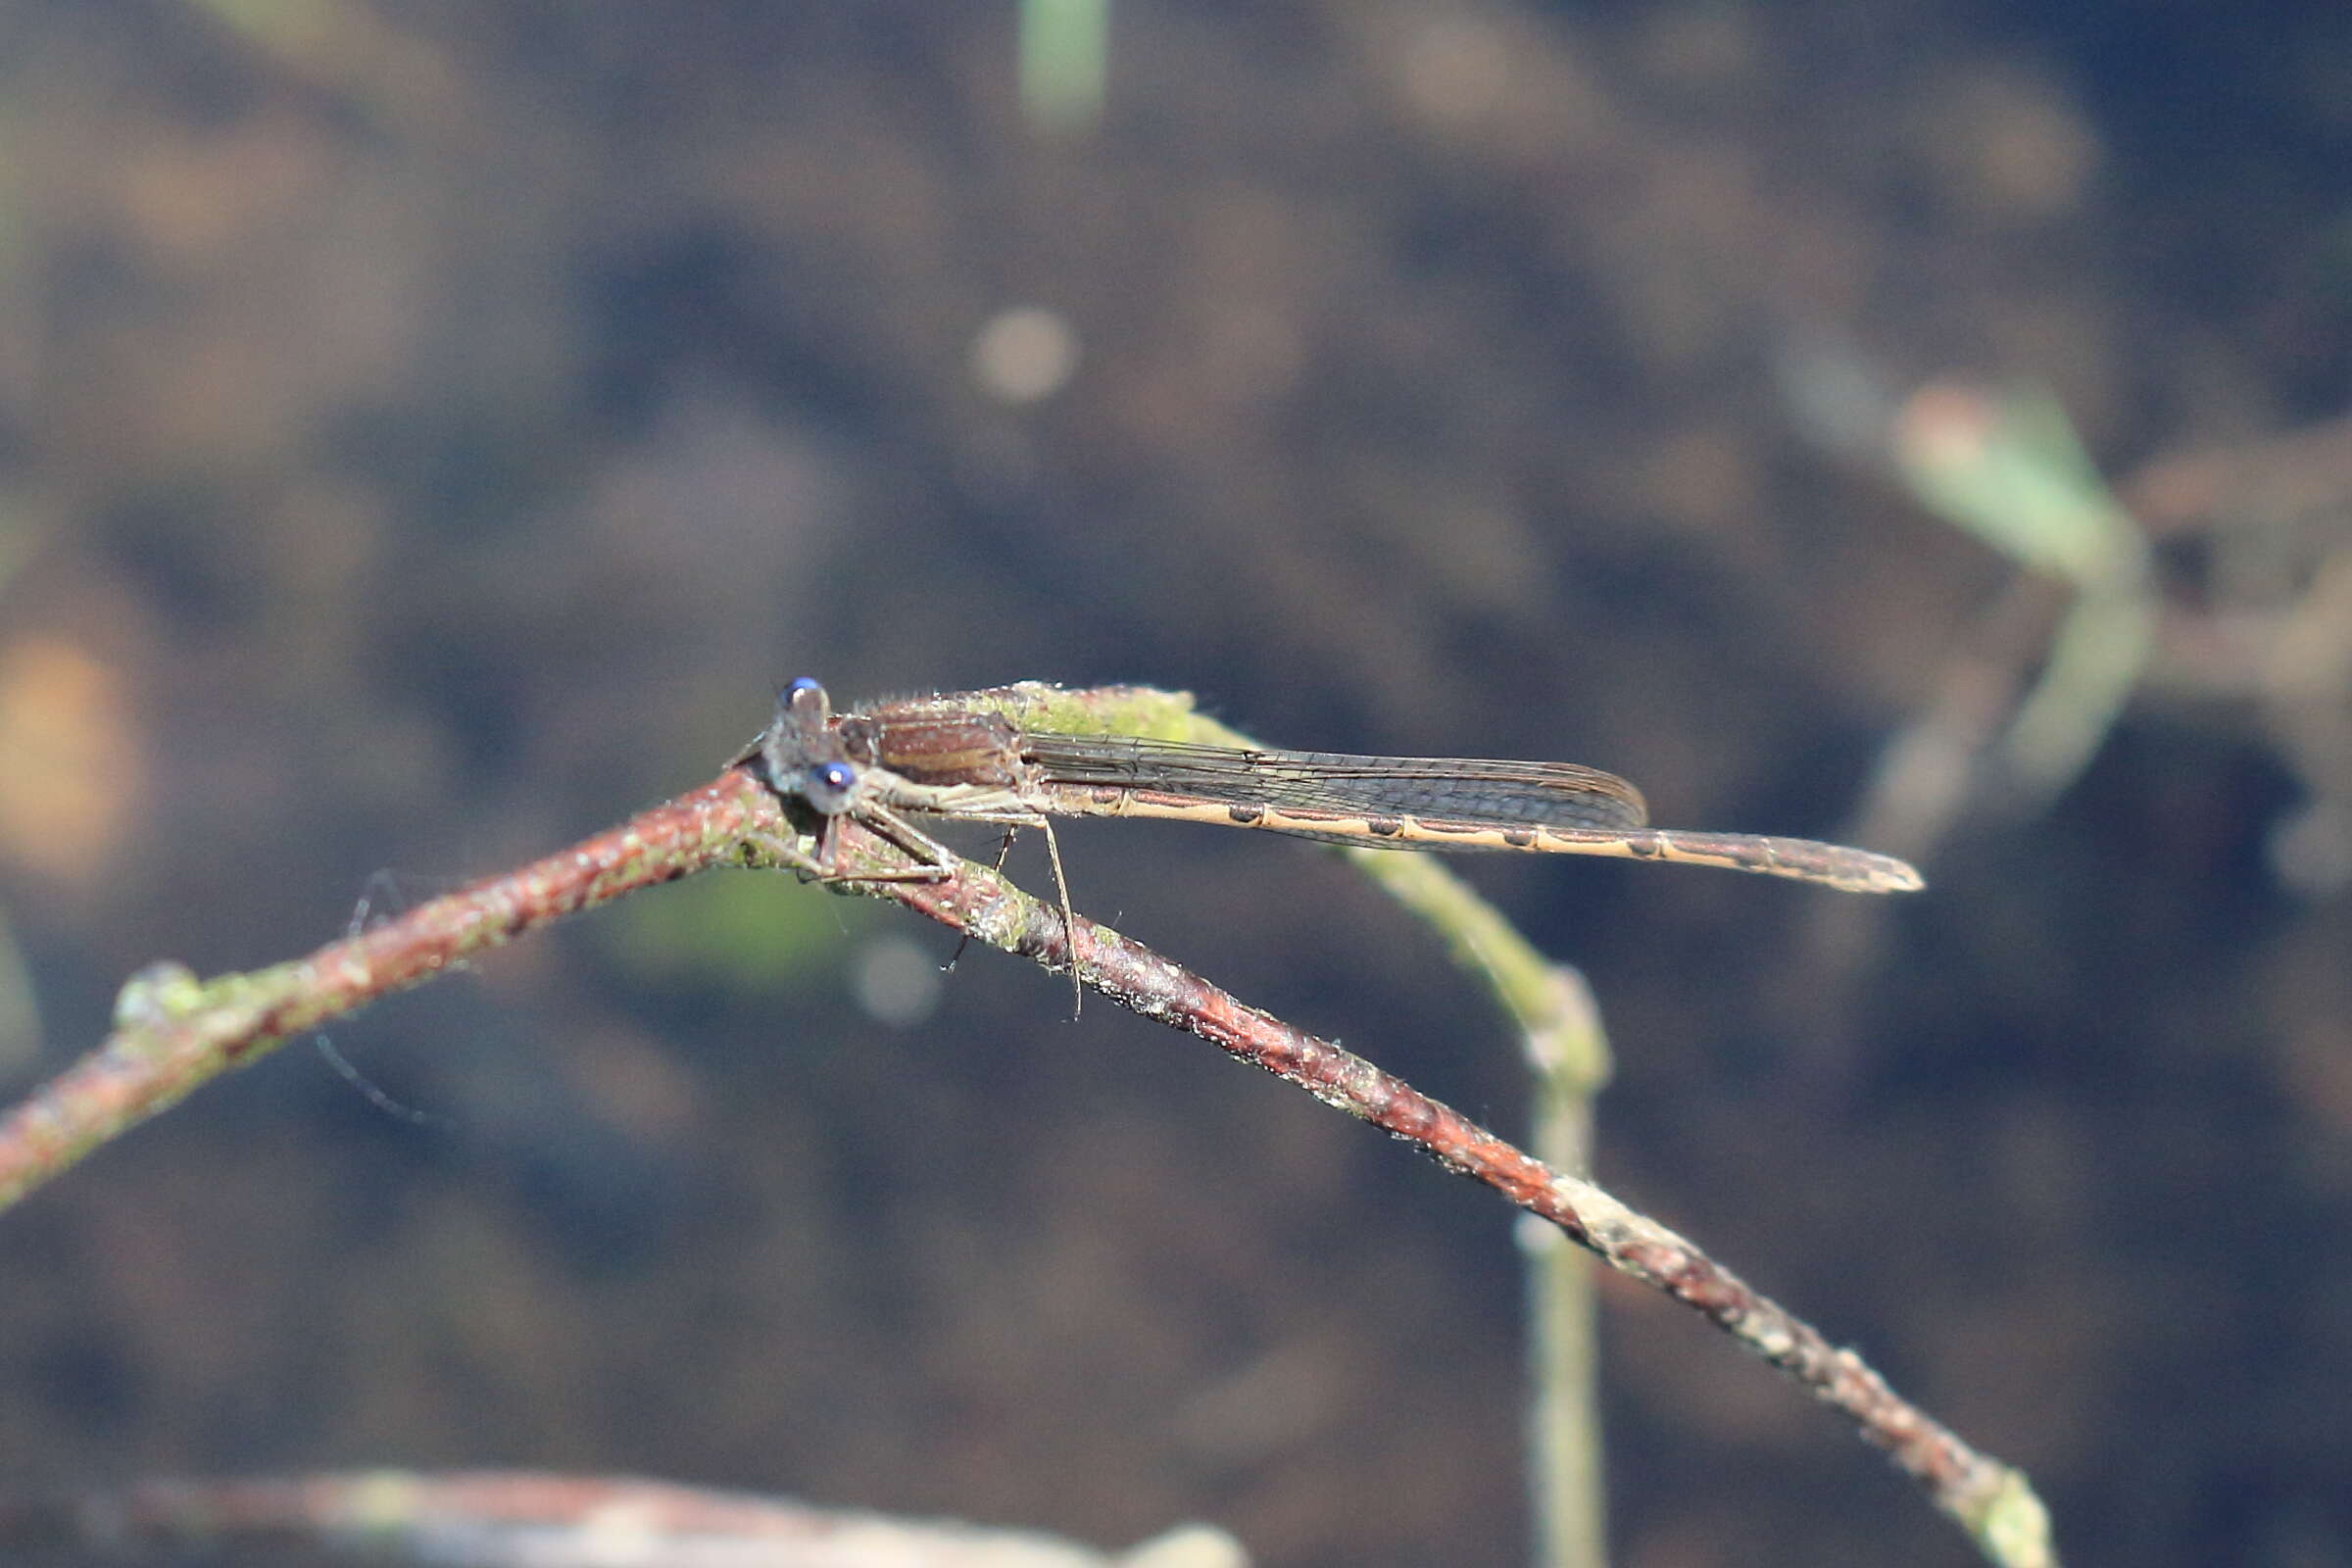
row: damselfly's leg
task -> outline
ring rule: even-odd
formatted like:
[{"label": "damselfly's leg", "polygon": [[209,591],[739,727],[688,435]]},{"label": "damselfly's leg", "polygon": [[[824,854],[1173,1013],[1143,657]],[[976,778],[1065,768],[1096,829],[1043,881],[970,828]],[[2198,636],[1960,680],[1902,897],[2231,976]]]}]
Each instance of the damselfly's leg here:
[{"label": "damselfly's leg", "polygon": [[[1073,1022],[1081,1015],[1083,1004],[1083,983],[1079,975],[1076,919],[1055,833],[1050,819],[1040,812],[1008,820],[993,869],[1002,873],[1018,830],[1022,825],[1036,826],[1045,836],[1056,888],[1059,912],[1063,923],[1065,949],[1073,989]],[[962,935],[955,952],[943,968],[953,970],[971,941],[970,932]]]},{"label": "damselfly's leg", "polygon": [[1047,840],[1050,859],[1056,884],[1064,929],[1065,948],[1073,989],[1073,1023],[1082,1012],[1083,985],[1079,972],[1078,933],[1071,900],[1055,834],[1050,819],[1041,815],[1039,822]]},{"label": "damselfly's leg", "polygon": [[839,816],[824,816],[817,831],[817,848],[813,857],[802,849],[799,839],[778,834],[753,831],[746,838],[806,879],[820,882],[937,882],[953,875],[953,856],[944,846],[885,808],[868,805],[857,810],[858,819],[875,833],[921,863],[901,868],[852,871],[841,868],[838,835]]},{"label": "damselfly's leg", "polygon": [[827,874],[819,859],[812,858],[802,850],[796,839],[785,835],[755,829],[745,832],[744,840],[750,846],[764,852],[782,865],[808,878],[823,880]]},{"label": "damselfly's leg", "polygon": [[869,803],[859,806],[854,813],[861,824],[922,863],[893,870],[847,872],[840,870],[837,856],[838,817],[828,818],[817,860],[824,868],[824,881],[940,881],[951,877],[956,857],[944,845],[888,808]]},{"label": "damselfly's leg", "polygon": [[[999,853],[992,867],[997,873],[1002,874],[1018,830],[1019,823],[1009,823],[1006,827],[1000,845]],[[972,937],[968,931],[961,934],[956,948],[943,966],[943,973],[952,973],[959,962]]]}]

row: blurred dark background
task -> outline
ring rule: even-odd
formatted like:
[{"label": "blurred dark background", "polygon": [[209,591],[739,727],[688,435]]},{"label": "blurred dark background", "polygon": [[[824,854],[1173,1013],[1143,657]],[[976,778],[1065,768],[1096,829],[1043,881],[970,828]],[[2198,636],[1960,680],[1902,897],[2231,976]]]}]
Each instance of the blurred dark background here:
[{"label": "blurred dark background", "polygon": [[[8,1081],[26,1088],[97,1041],[122,979],[164,956],[209,973],[271,962],[708,779],[801,672],[846,699],[1030,678],[1189,687],[1224,719],[1295,747],[1572,759],[1635,777],[1670,825],[1854,833],[1883,760],[1984,651],[2017,566],[1912,499],[1884,449],[1823,437],[1825,379],[1876,429],[1920,385],[2045,386],[2150,520],[2166,612],[2149,673],[2081,778],[2031,810],[1974,784],[1921,846],[1930,893],[1885,904],[1716,873],[1551,860],[1463,865],[1543,948],[1588,970],[1621,1054],[1597,1133],[1600,1177],[1872,1359],[1959,1433],[2034,1475],[2079,1564],[2352,1561],[2352,911],[2316,805],[2350,794],[2352,468],[2339,428],[2352,345],[2352,10],[2307,5],[1118,3],[1099,118],[1024,109],[1013,4],[7,0],[0,18],[0,974]],[[384,1111],[302,1045],[204,1092],[0,1220],[0,1473],[13,1488],[396,1464],[631,1472],[1128,1542],[1199,1516],[1278,1565],[1523,1561],[1519,1273],[1504,1204],[1215,1053],[984,952],[939,981],[940,932],[773,876],[724,875],[633,899],[334,1029],[331,1048],[423,1121]],[[1171,825],[1076,824],[1062,838],[1078,905],[1510,1133],[1525,1100],[1511,1036],[1422,932],[1312,848]],[[1675,1307],[1612,1288],[1605,1321],[1613,1538],[1627,1565],[1970,1563],[1972,1550],[1845,1428]]]}]

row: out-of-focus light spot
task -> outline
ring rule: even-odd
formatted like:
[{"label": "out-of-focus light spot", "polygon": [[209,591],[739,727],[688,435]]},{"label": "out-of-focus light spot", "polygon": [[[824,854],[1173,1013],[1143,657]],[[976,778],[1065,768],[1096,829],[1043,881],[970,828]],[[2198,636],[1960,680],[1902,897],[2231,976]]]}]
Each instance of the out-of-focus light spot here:
[{"label": "out-of-focus light spot", "polygon": [[909,939],[883,936],[863,945],[857,956],[854,974],[855,995],[868,1015],[892,1026],[906,1027],[923,1021],[935,1011],[942,994],[944,975],[936,957]]},{"label": "out-of-focus light spot", "polygon": [[1081,352],[1075,331],[1061,315],[1040,307],[1025,306],[1004,310],[989,320],[974,338],[970,356],[972,372],[985,391],[1005,402],[1019,404],[1036,402],[1058,391],[1074,374]]},{"label": "out-of-focus light spot", "polygon": [[2352,884],[2352,815],[2338,803],[2315,804],[2290,816],[2272,833],[2268,848],[2274,873],[2286,885],[2314,901],[2334,897]]},{"label": "out-of-focus light spot", "polygon": [[1435,20],[1420,28],[1405,46],[1402,62],[1403,86],[1408,99],[1419,112],[1435,122],[1469,121],[1488,111],[1501,97],[1511,70],[1510,50],[1495,29],[1477,21],[1457,18]]}]

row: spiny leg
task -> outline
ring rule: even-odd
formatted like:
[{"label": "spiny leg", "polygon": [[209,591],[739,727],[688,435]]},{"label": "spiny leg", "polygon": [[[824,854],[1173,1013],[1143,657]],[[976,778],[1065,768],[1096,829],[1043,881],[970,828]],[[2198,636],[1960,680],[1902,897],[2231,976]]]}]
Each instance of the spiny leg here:
[{"label": "spiny leg", "polygon": [[1064,929],[1065,948],[1073,989],[1073,1022],[1077,1021],[1083,1005],[1083,984],[1079,972],[1078,934],[1074,912],[1055,834],[1050,819],[1041,815],[1038,824],[1042,829],[1048,844],[1050,860],[1056,884]]},{"label": "spiny leg", "polygon": [[944,845],[886,808],[868,803],[858,808],[855,813],[861,825],[922,863],[890,870],[844,872],[838,868],[835,819],[829,820],[818,859],[826,864],[829,881],[942,881],[952,876],[956,857]]},{"label": "spiny leg", "polygon": [[[1002,873],[1019,827],[1029,824],[1038,828],[1045,834],[1063,925],[1066,957],[1073,990],[1073,1022],[1082,1014],[1084,990],[1078,963],[1078,941],[1076,919],[1055,833],[1050,818],[1040,813],[1008,822],[994,868]],[[945,967],[952,970],[968,945],[971,936],[966,932]]]},{"label": "spiny leg", "polygon": [[[833,873],[832,880],[883,881],[896,880],[938,881],[951,876],[955,857],[946,847],[893,811],[870,803],[858,809],[859,821],[906,853],[929,862],[890,872]],[[1051,820],[1039,813],[1033,821],[1046,835],[1063,921],[1065,946],[1073,989],[1073,1022],[1082,1011],[1083,984],[1079,974],[1076,919],[1056,838]],[[1008,855],[1014,833],[1024,821],[1010,821],[997,863],[1000,870]],[[819,858],[828,858],[832,848],[829,838]],[[960,942],[956,956],[962,953]]]},{"label": "spiny leg", "polygon": [[[1007,825],[1000,846],[1000,850],[992,869],[1002,875],[1020,824],[1012,823]],[[952,973],[959,962],[972,938],[968,929],[960,937],[956,948],[943,967],[942,973]]]}]

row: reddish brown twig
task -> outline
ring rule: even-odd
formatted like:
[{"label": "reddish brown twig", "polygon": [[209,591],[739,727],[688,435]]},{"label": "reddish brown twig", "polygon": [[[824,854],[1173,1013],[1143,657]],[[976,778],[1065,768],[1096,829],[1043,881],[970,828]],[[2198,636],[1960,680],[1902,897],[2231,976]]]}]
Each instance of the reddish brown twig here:
[{"label": "reddish brown twig", "polygon": [[818,1507],[786,1499],[618,1477],[579,1478],[522,1472],[429,1474],[374,1472],[221,1481],[155,1481],[122,1490],[56,1499],[0,1500],[0,1544],[12,1560],[86,1561],[86,1552],[103,1551],[107,1561],[151,1560],[195,1545],[210,1559],[308,1545],[371,1563],[530,1563],[539,1568],[589,1568],[620,1562],[889,1563],[936,1568],[1112,1568],[1153,1550],[1203,1568],[1239,1568],[1247,1559],[1232,1539],[1201,1526],[1187,1526],[1128,1553],[1108,1554],[1049,1536]]},{"label": "reddish brown twig", "polygon": [[[1078,972],[1084,983],[1139,1013],[1181,1028],[1419,1148],[1448,1169],[1479,1181],[1554,1225],[1617,1269],[1694,1308],[1828,1404],[1844,1412],[1998,1562],[2054,1563],[2042,1509],[2021,1474],[1977,1451],[1893,1392],[1855,1352],[1832,1346],[1816,1329],[1754,1290],[1685,1238],[1630,1209],[1593,1184],[1552,1168],[1359,1056],[1276,1019],[1110,928],[1078,918]],[[978,940],[1054,967],[1066,966],[1070,951],[1059,912],[983,867],[959,861],[943,881],[859,884],[861,890],[899,902]],[[838,850],[852,866],[905,865],[904,854],[846,817]]]},{"label": "reddish brown twig", "polygon": [[124,988],[116,1006],[116,1030],[102,1045],[0,1119],[0,1209],[71,1166],[91,1150],[171,1105],[210,1079],[269,1052],[288,1039],[428,978],[471,956],[623,893],[742,858],[746,834],[776,820],[774,800],[751,777],[732,770],[711,784],[658,807],[566,851],[438,899],[293,962],[202,982],[178,964],[152,964]]},{"label": "reddish brown twig", "polygon": [[[820,876],[776,797],[746,770],[732,769],[717,780],[565,852],[444,897],[285,966],[200,983],[180,969],[152,970],[124,990],[115,1035],[0,1122],[0,1205],[64,1170],[92,1148],[179,1100],[200,1084],[303,1032],[562,916],[629,891],[721,864],[764,863]],[[2039,1506],[2021,1475],[1980,1454],[1899,1396],[1852,1351],[1842,1350],[1674,1233],[1628,1209],[1594,1185],[1552,1168],[1343,1048],[1289,1026],[1104,925],[1076,920],[1077,972],[1083,982],[1138,1013],[1177,1026],[1418,1147],[1448,1169],[1490,1185],[1626,1273],[1691,1306],[1860,1426],[1998,1561],[2031,1565],[2052,1561]],[[988,868],[956,858],[938,881],[856,881],[858,872],[905,871],[906,854],[845,815],[832,823],[835,888],[890,899],[987,944],[1062,968],[1072,950],[1060,914]]]}]

